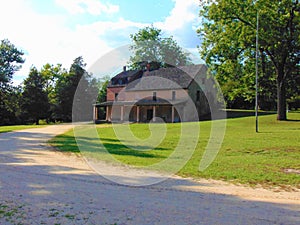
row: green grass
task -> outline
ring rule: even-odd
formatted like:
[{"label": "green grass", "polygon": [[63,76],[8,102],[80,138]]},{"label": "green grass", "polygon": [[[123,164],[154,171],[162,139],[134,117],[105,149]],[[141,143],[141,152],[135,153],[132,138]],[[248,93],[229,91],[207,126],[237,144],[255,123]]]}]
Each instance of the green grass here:
[{"label": "green grass", "polygon": [[[300,188],[300,175],[295,173],[287,173],[283,170],[288,169],[300,170],[300,113],[289,113],[288,117],[291,121],[276,121],[276,115],[265,115],[259,117],[259,133],[255,132],[255,117],[244,117],[228,119],[226,132],[224,140],[216,158],[210,166],[205,171],[199,171],[199,165],[210,135],[211,122],[207,121],[196,123],[166,124],[167,134],[161,143],[153,149],[151,144],[135,142],[134,140],[125,141],[124,137],[117,138],[112,125],[97,125],[97,130],[104,148],[100,146],[98,137],[92,137],[88,138],[84,133],[76,133],[77,140],[80,146],[81,153],[93,158],[103,160],[109,160],[108,154],[105,154],[107,149],[111,156],[118,160],[127,164],[138,166],[146,166],[155,164],[169,157],[174,151],[175,147],[179,145],[180,132],[182,128],[191,128],[189,132],[185,132],[185,141],[181,144],[183,155],[188,148],[195,139],[189,136],[197,130],[200,123],[200,136],[196,144],[196,148],[191,158],[187,163],[178,173],[179,175],[197,178],[201,177],[206,178],[219,179],[253,185],[259,184],[269,186],[291,186]],[[51,144],[63,151],[79,152],[73,130],[50,140]],[[151,134],[148,124],[131,124],[130,128],[134,135],[142,139],[148,138]],[[159,124],[153,124],[154,135],[160,135],[158,131],[163,129],[163,125]],[[122,128],[127,125],[119,124],[117,128]]]},{"label": "green grass", "polygon": [[10,132],[18,130],[28,129],[33,128],[39,128],[45,125],[14,125],[12,126],[0,126],[0,133]]}]

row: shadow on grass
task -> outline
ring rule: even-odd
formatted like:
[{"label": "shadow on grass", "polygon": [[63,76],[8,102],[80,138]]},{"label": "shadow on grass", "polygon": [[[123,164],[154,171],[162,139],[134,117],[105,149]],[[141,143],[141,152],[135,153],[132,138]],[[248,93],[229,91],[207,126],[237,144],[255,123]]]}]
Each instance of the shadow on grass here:
[{"label": "shadow on grass", "polygon": [[[227,118],[238,118],[254,116],[255,115],[255,111],[253,110],[239,110],[231,109],[227,109],[226,111],[227,115]],[[258,114],[259,116],[268,115],[276,114],[278,112],[274,111],[259,111]]]},{"label": "shadow on grass", "polygon": [[[215,120],[224,119],[230,119],[248,117],[255,116],[255,111],[253,110],[249,110],[231,109],[227,109],[223,110],[219,110],[218,112],[215,112],[214,117]],[[275,111],[259,111],[258,114],[259,116],[268,115],[272,115],[278,113]],[[208,121],[212,120],[212,116],[209,114],[207,114],[202,116],[199,119],[199,121]]]},{"label": "shadow on grass", "polygon": [[300,120],[290,119],[285,120],[288,122],[300,122]]},{"label": "shadow on grass", "polygon": [[[125,156],[132,156],[144,158],[166,158],[158,154],[149,153],[149,151],[155,151],[155,150],[159,151],[166,150],[164,151],[170,150],[165,148],[160,148],[158,147],[154,149],[150,146],[142,145],[144,146],[138,146],[130,145],[126,146],[122,144],[123,143],[116,139],[106,138],[101,138],[101,144],[99,139],[83,137],[82,138],[78,137],[77,138],[78,143],[76,142],[75,138],[69,135],[61,135],[57,137],[54,142],[54,140],[50,141],[50,144],[55,143],[55,147],[64,152],[83,153],[92,153],[97,154],[109,153],[114,155]],[[82,146],[85,152],[80,151],[80,148],[78,148],[78,144]]]}]

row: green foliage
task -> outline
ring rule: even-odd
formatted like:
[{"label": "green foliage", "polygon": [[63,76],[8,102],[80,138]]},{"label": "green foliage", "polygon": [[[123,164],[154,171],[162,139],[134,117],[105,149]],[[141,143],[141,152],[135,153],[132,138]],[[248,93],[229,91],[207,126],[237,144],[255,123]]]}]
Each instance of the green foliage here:
[{"label": "green foliage", "polygon": [[109,83],[110,78],[107,76],[100,80],[98,85],[100,86],[99,94],[98,95],[97,102],[104,102],[106,101],[107,93],[107,87]]},{"label": "green foliage", "polygon": [[[199,15],[203,18],[202,25],[198,32],[203,41],[201,48],[201,53],[220,83],[224,88],[224,95],[227,100],[232,100],[236,98],[241,98],[247,101],[253,101],[254,96],[255,54],[256,26],[258,12],[259,16],[259,44],[261,72],[260,79],[260,95],[262,95],[262,99],[271,99],[277,92],[277,99],[278,119],[285,120],[286,97],[292,95],[300,87],[300,82],[295,80],[294,72],[299,71],[300,49],[300,8],[298,0],[294,1],[286,0],[281,1],[263,0],[254,1],[250,0],[245,1],[239,0],[215,0],[203,5]],[[274,87],[276,81],[277,91]]]},{"label": "green foliage", "polygon": [[18,118],[19,111],[19,103],[20,91],[18,87],[14,87],[10,84],[14,73],[19,69],[20,69],[21,65],[25,60],[21,57],[25,54],[16,48],[9,40],[6,39],[1,41],[0,46],[0,125],[7,124],[14,124],[20,122]]},{"label": "green foliage", "polygon": [[[23,86],[17,87],[13,87],[10,83],[14,72],[20,68],[20,64],[25,61],[22,57],[24,53],[20,51],[12,44],[7,40],[2,40],[0,47],[0,125],[6,125],[26,123],[39,122],[40,119],[45,119],[47,123],[61,121],[68,122],[72,120],[72,109],[75,103],[81,102],[77,106],[79,107],[73,110],[79,111],[83,119],[92,119],[92,104],[95,103],[98,95],[98,89],[99,83],[96,79],[92,79],[91,74],[87,73],[85,69],[85,64],[82,57],[77,57],[73,62],[69,70],[64,69],[61,64],[53,65],[48,63],[43,66],[39,72],[34,66],[30,71],[28,78],[25,79]],[[77,92],[76,100],[74,97]],[[102,90],[101,95],[103,95]]]},{"label": "green foliage", "polygon": [[92,114],[93,110],[91,105],[96,102],[97,94],[95,84],[94,86],[95,81],[91,79],[91,74],[87,73],[85,69],[86,64],[84,62],[81,56],[75,59],[72,64],[70,68],[69,72],[58,78],[55,89],[56,95],[56,119],[62,121],[68,122],[72,121],[72,115],[72,110],[76,110],[76,114],[81,118],[73,118],[73,119],[78,120],[92,120]]},{"label": "green foliage", "polygon": [[1,98],[0,105],[0,125],[8,125],[17,124],[21,123],[20,116],[21,112],[20,106],[21,88],[19,87],[8,86],[4,89],[0,90],[0,100]]},{"label": "green foliage", "polygon": [[0,87],[1,89],[5,87],[11,80],[13,75],[21,66],[20,64],[24,63],[25,60],[21,57],[25,54],[24,53],[16,48],[9,40],[5,39],[6,40],[1,40],[0,49]]},{"label": "green foliage", "polygon": [[132,69],[140,69],[146,63],[152,63],[153,70],[160,67],[177,66],[185,65],[190,63],[190,59],[188,55],[176,42],[172,37],[162,37],[162,31],[152,26],[141,29],[135,34],[131,34],[130,37],[133,43],[131,47],[133,54],[130,58],[129,64]]},{"label": "green foliage", "polygon": [[24,89],[22,95],[22,101],[21,105],[22,111],[22,117],[23,117],[25,121],[29,121],[30,122],[35,121],[37,125],[39,124],[39,120],[42,119],[46,118],[50,107],[47,93],[45,89],[45,80],[36,68],[32,67],[30,71],[29,76],[24,82]]},{"label": "green foliage", "polygon": [[72,106],[75,93],[77,87],[80,80],[83,76],[85,72],[84,67],[85,67],[85,63],[83,61],[82,57],[77,57],[73,62],[73,63],[70,68],[69,73],[67,73],[60,77],[57,82],[56,87],[57,106],[56,111],[56,116],[58,120],[69,122],[72,120]]},{"label": "green foliage", "polygon": [[54,65],[50,65],[49,62],[42,67],[41,72],[40,70],[41,75],[45,81],[45,86],[44,88],[47,94],[49,101],[50,107],[49,105],[49,110],[47,114],[47,121],[54,121],[56,120],[57,102],[57,98],[56,87],[58,80],[63,78],[67,76],[67,72],[66,69],[62,68],[61,64]]}]

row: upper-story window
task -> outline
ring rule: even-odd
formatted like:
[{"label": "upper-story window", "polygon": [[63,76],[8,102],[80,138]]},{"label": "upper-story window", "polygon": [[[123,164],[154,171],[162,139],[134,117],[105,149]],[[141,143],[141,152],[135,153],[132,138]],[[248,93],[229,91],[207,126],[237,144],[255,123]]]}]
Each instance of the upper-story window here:
[{"label": "upper-story window", "polygon": [[172,91],[172,100],[176,100],[176,91]]},{"label": "upper-story window", "polygon": [[118,93],[115,93],[115,101],[118,101]]},{"label": "upper-story window", "polygon": [[196,101],[200,101],[200,92],[201,91],[197,90],[196,95]]},{"label": "upper-story window", "polygon": [[155,92],[153,92],[153,101],[156,101],[157,99],[157,93]]}]

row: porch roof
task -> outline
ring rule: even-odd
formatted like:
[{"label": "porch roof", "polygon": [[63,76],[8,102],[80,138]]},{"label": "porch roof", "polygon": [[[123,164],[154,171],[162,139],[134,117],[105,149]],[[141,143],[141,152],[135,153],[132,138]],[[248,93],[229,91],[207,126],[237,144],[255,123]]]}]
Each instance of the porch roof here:
[{"label": "porch roof", "polygon": [[94,106],[114,106],[134,106],[132,105],[139,106],[169,106],[183,104],[187,102],[187,99],[173,100],[169,100],[158,98],[157,100],[149,99],[145,98],[147,99],[142,99],[138,101],[110,101],[99,103],[94,104]]}]

